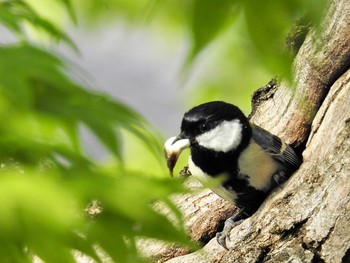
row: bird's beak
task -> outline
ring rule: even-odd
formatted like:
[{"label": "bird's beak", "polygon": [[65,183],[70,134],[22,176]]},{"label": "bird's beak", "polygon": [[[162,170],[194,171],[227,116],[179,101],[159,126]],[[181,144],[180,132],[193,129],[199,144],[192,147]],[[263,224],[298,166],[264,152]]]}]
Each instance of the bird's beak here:
[{"label": "bird's beak", "polygon": [[167,165],[169,169],[171,177],[172,175],[173,177],[173,170],[175,166],[179,156],[184,149],[190,147],[190,139],[182,133],[176,137],[172,137],[168,139],[165,143],[164,147],[165,155],[167,161]]}]

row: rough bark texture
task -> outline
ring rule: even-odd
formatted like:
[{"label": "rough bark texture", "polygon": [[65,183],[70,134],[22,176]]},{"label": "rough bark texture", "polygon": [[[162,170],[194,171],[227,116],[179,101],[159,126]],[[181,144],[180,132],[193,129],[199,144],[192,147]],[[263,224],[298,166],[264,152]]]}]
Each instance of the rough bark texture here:
[{"label": "rough bark texture", "polygon": [[[295,79],[295,88],[291,89],[282,84],[279,88],[271,84],[266,91],[265,96],[253,107],[254,112],[251,121],[269,130],[300,149],[306,148],[303,154],[304,161],[301,167],[283,187],[274,191],[254,215],[232,230],[231,240],[228,244],[229,252],[219,246],[215,239],[210,240],[202,249],[193,253],[170,259],[168,263],[214,262],[350,262],[350,89],[350,0],[333,0],[330,4],[325,21],[319,35],[312,31],[308,34],[295,59],[294,67]],[[192,196],[177,197],[176,202],[184,212],[190,234],[196,240],[206,241],[213,236],[220,222],[232,212],[232,207],[208,191]],[[172,255],[167,257],[158,257],[158,261],[164,261]]]},{"label": "rough bark texture", "polygon": [[[203,245],[209,242],[215,235],[218,230],[223,227],[224,221],[232,215],[237,208],[232,205],[208,189],[204,189],[198,181],[190,177],[187,181],[187,187],[193,192],[190,194],[173,196],[172,200],[182,212],[184,216],[184,220],[187,231],[192,240],[199,244]],[[189,254],[191,252],[186,248],[167,244],[162,242],[151,240],[141,240],[138,245],[143,254],[148,258],[150,258],[155,262],[162,262],[185,254]],[[162,212],[167,213],[163,206],[159,208]]]}]

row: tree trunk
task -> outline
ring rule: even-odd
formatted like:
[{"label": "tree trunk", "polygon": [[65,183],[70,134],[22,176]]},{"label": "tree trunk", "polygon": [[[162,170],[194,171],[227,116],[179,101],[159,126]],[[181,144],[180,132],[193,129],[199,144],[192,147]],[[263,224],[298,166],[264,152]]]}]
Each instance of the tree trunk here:
[{"label": "tree trunk", "polygon": [[[331,2],[320,32],[310,31],[296,56],[294,64],[295,88],[288,88],[283,84],[276,88],[271,89],[271,84],[265,91],[269,95],[258,99],[253,107],[253,114],[251,121],[279,136],[303,152],[303,164],[287,183],[273,192],[254,215],[232,230],[228,244],[229,252],[219,246],[214,237],[201,249],[193,253],[172,258],[166,262],[172,263],[207,262],[350,262],[350,69],[350,0],[335,0]],[[208,191],[203,195],[176,197],[176,202],[183,211],[187,220],[187,226],[192,237],[204,243],[213,236],[223,219],[232,213],[232,207]],[[160,256],[159,261],[164,261],[177,253],[164,257]]]}]

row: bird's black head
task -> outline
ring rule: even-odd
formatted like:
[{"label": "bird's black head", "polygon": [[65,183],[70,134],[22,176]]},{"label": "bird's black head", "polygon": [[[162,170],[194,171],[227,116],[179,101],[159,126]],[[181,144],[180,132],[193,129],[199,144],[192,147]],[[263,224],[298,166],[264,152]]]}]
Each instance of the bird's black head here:
[{"label": "bird's black head", "polygon": [[220,101],[215,101],[211,102],[205,103],[195,107],[186,112],[183,118],[181,128],[181,137],[190,139],[192,145],[199,145],[207,149],[219,152],[228,152],[237,148],[247,136],[250,137],[250,127],[247,119],[241,110],[237,107],[231,104]]},{"label": "bird's black head", "polygon": [[186,112],[183,118],[181,128],[181,132],[178,136],[169,138],[165,143],[164,147],[168,166],[171,174],[178,158],[182,151],[187,148],[191,148],[191,158],[193,162],[205,172],[212,175],[235,169],[234,166],[228,168],[227,165],[232,163],[232,158],[241,152],[248,145],[252,135],[252,131],[248,121],[240,109],[233,105],[219,101],[215,101],[199,105]]}]

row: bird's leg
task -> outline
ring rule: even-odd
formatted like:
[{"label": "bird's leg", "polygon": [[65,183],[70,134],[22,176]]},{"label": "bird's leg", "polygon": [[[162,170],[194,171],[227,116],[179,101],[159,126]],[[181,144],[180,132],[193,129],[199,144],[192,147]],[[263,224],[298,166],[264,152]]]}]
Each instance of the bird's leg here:
[{"label": "bird's leg", "polygon": [[283,170],[279,171],[274,174],[273,174],[272,178],[274,182],[276,185],[276,186],[280,187],[288,178],[287,179],[286,174]]},{"label": "bird's leg", "polygon": [[243,210],[239,210],[235,213],[225,221],[223,230],[222,232],[218,232],[216,235],[217,242],[224,248],[227,250],[228,250],[226,243],[226,239],[228,239],[230,242],[230,233],[232,229],[236,226],[240,224],[245,220],[241,218],[244,212]]}]

